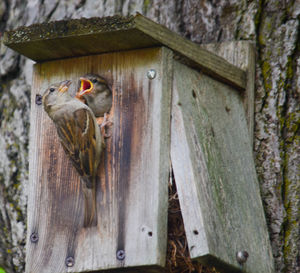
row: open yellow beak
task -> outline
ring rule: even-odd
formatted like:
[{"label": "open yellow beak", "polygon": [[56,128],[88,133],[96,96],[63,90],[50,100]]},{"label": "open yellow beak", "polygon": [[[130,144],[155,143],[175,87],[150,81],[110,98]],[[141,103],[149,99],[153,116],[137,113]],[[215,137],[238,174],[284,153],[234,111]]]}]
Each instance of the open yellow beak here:
[{"label": "open yellow beak", "polygon": [[92,91],[94,87],[93,84],[89,79],[81,77],[80,80],[81,81],[80,88],[76,95],[77,98],[81,98],[84,95],[91,92]]}]

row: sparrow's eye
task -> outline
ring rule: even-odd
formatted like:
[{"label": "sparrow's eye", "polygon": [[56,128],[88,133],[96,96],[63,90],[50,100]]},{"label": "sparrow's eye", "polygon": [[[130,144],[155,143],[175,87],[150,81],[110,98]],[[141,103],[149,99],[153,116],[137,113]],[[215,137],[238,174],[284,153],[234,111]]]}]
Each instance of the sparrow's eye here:
[{"label": "sparrow's eye", "polygon": [[50,92],[54,92],[55,90],[55,88],[50,88],[49,90]]},{"label": "sparrow's eye", "polygon": [[97,79],[92,79],[92,83],[96,83],[97,81]]}]

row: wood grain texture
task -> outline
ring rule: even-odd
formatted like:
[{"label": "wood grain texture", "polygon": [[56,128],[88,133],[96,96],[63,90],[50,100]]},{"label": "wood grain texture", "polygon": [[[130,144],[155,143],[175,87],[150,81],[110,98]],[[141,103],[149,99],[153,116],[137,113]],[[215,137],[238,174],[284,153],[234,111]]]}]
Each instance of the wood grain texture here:
[{"label": "wood grain texture", "polygon": [[[238,93],[229,87],[175,61],[174,70],[171,134],[171,158],[191,257],[204,263],[213,264],[225,272],[233,272],[241,270],[250,273],[269,273],[274,272],[272,254],[254,164],[245,115],[242,102]],[[248,260],[244,266],[240,266],[236,260],[236,252],[246,250],[249,254]]]},{"label": "wood grain texture", "polygon": [[246,75],[244,71],[233,65],[222,58],[202,48],[198,45],[186,39],[162,26],[139,14],[135,16],[123,17],[119,16],[107,17],[103,18],[77,19],[38,24],[27,27],[22,27],[12,31],[5,32],[4,37],[4,43],[9,47],[27,57],[37,61],[41,61],[81,56],[124,50],[159,46],[157,45],[165,46],[178,53],[184,61],[208,74],[241,90],[246,89]]},{"label": "wood grain texture", "polygon": [[242,98],[245,110],[248,127],[251,146],[253,146],[254,124],[254,103],[255,81],[255,48],[254,44],[249,41],[235,41],[231,42],[227,42],[211,44],[205,44],[200,46],[205,49],[206,49],[228,61],[230,63],[238,67],[246,72],[246,77],[247,79],[245,92],[241,93]]},{"label": "wood grain texture", "polygon": [[[26,267],[26,273],[81,272],[129,267],[144,268],[142,272],[157,272],[165,263],[167,232],[167,188],[169,168],[170,118],[171,83],[170,62],[172,57],[170,51],[164,48],[158,48],[77,58],[43,63],[35,65],[32,93],[30,160],[30,179],[28,209],[28,229]],[[113,107],[111,111],[112,126],[110,130],[111,137],[106,140],[106,147],[98,173],[97,190],[98,227],[83,228],[83,199],[79,178],[76,171],[65,154],[58,140],[55,127],[41,106],[35,104],[35,96],[42,93],[52,83],[67,79],[73,80],[75,85],[79,76],[89,72],[98,73],[107,78],[113,89]],[[146,75],[150,67],[158,72],[155,79],[149,80]],[[74,257],[75,263],[73,267],[66,267],[65,263],[66,257]],[[118,250],[125,250],[125,259],[121,261],[115,257]],[[38,233],[39,241],[33,244],[29,236],[34,232]]]},{"label": "wood grain texture", "polygon": [[161,25],[154,23],[149,19],[140,15],[135,17],[135,23],[138,29],[147,34],[179,54],[179,58],[189,65],[201,70],[205,73],[235,87],[240,90],[244,90],[246,86],[246,77],[245,72],[222,58],[202,48],[198,45],[184,38],[177,34],[170,31]]}]

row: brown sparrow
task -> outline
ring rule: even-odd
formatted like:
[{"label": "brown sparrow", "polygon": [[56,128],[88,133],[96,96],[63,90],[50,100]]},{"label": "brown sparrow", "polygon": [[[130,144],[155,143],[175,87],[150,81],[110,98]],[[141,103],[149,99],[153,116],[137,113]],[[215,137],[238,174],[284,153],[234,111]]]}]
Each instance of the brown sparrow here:
[{"label": "brown sparrow", "polygon": [[43,103],[44,109],[55,124],[60,141],[64,149],[80,176],[83,183],[83,188],[85,204],[84,227],[97,225],[96,200],[96,180],[97,172],[100,161],[100,157],[105,145],[103,136],[104,132],[105,120],[102,124],[100,131],[94,114],[88,106],[79,100],[70,96],[67,91],[72,81],[64,81],[59,83],[53,84],[47,89],[43,95]]}]

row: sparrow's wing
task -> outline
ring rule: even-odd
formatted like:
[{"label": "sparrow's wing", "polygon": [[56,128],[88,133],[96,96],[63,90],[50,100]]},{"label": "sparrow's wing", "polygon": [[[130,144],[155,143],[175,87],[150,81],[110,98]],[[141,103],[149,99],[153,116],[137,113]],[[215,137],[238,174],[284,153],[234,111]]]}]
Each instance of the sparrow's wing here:
[{"label": "sparrow's wing", "polygon": [[71,159],[75,167],[81,176],[86,178],[95,176],[95,168],[94,168],[97,155],[97,147],[96,130],[93,116],[87,109],[81,108],[71,113],[67,113],[61,118],[57,127],[58,134],[61,140],[64,149],[67,154]]}]

